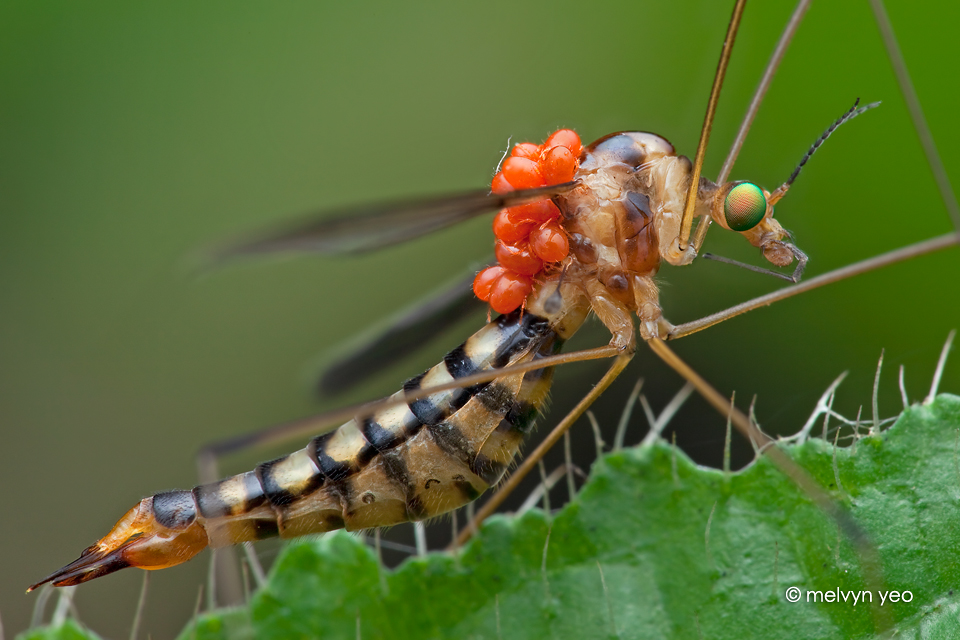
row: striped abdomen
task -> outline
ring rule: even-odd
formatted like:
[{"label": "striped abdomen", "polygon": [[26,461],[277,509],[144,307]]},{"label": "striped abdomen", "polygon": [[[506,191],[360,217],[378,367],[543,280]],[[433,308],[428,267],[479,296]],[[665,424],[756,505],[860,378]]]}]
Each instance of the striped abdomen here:
[{"label": "striped abdomen", "polygon": [[[190,490],[155,495],[154,512],[162,521],[167,501],[177,504],[175,511],[191,506],[213,547],[272,536],[292,537],[342,528],[355,530],[432,517],[470,502],[501,478],[545,401],[553,373],[548,368],[523,374],[508,375],[476,386],[445,391],[412,402],[383,409],[366,418],[351,420],[333,432],[314,438],[307,447],[282,458],[259,465],[256,470]],[[405,392],[440,385],[472,374],[534,359],[557,352],[563,341],[547,319],[530,312],[517,311],[491,322],[445,356],[443,362],[404,384]]]}]

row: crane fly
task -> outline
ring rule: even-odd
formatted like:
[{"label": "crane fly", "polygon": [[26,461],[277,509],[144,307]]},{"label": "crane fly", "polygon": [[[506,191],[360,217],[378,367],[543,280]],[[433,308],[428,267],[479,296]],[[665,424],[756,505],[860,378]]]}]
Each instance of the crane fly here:
[{"label": "crane fly", "polygon": [[[631,314],[639,315],[639,334],[646,340],[671,337],[673,328],[663,321],[652,276],[661,258],[678,266],[691,262],[699,247],[682,231],[687,223],[683,213],[687,194],[696,191],[695,214],[744,234],[779,265],[803,256],[774,225],[773,205],[786,190],[769,192],[751,183],[700,184],[700,190],[686,190],[693,164],[673,154],[672,146],[659,136],[630,132],[599,139],[581,155],[562,145],[541,149],[538,156],[562,146],[581,160],[573,179],[559,188],[549,185],[533,191],[493,189],[501,195],[474,194],[456,202],[459,211],[474,212],[463,203],[473,197],[487,203],[475,209],[537,205],[543,195],[550,195],[563,220],[562,231],[574,245],[573,253],[556,260],[539,259],[556,265],[526,275],[532,282],[520,280],[522,297],[511,286],[503,296],[494,295],[495,286],[481,279],[477,288],[506,314],[474,336],[473,342],[493,342],[494,349],[465,346],[443,364],[452,378],[490,368],[484,357],[504,368],[548,355],[579,325],[588,310],[595,311],[613,335],[613,345],[619,353],[632,353],[636,334]],[[60,585],[81,582],[129,565],[157,569],[186,559],[214,537],[218,544],[280,533],[293,535],[309,532],[314,517],[288,511],[288,507],[328,486],[364,472],[371,460],[411,440],[391,431],[379,440],[372,427],[362,440],[374,448],[360,453],[356,433],[349,432],[354,444],[336,443],[349,455],[333,455],[337,438],[347,440],[348,430],[343,428],[312,447],[215,486],[200,487],[191,492],[170,492],[143,500],[111,533],[76,562],[47,578]],[[468,410],[477,413],[495,403],[483,393],[495,385],[485,384],[449,393],[443,402],[434,398],[437,383],[450,381],[440,369],[433,369],[406,390],[426,388],[431,400],[416,407],[409,405],[424,400],[401,396],[400,412],[414,414],[417,423],[398,421],[413,439],[420,433],[433,433],[435,448],[427,460],[475,452],[442,438],[430,429]],[[625,179],[670,183],[669,189],[615,187],[637,197],[621,200],[614,218],[619,231],[634,225],[630,241],[643,231],[651,238],[627,247],[622,233],[604,244],[602,223],[578,215],[578,211],[597,211],[589,202],[604,185],[591,185],[584,171],[608,181],[615,180],[605,172],[613,164]],[[408,482],[388,521],[359,518],[353,522],[335,512],[343,490],[325,496],[337,498],[322,519],[328,529],[343,525],[366,527],[429,516],[457,505],[455,500],[427,499],[414,493],[440,487],[442,480],[425,476],[422,482]],[[496,383],[509,386],[508,401],[523,401],[537,409],[542,402],[550,369],[537,369],[538,373],[509,373]],[[517,418],[502,457],[470,471],[486,485],[494,484],[515,452],[519,436],[529,425]],[[464,500],[485,488],[460,472],[449,477]],[[384,502],[373,489],[355,492],[358,502],[348,501],[355,513]],[[391,237],[385,245],[441,226],[428,218],[418,218],[412,229]],[[245,247],[256,251],[288,246],[286,236]],[[173,552],[149,545],[151,535],[154,541],[174,537]],[[748,218],[759,216],[750,227],[724,214],[730,211]],[[239,525],[214,520],[242,515]],[[768,225],[753,239],[748,235],[762,224]],[[463,370],[451,371],[451,361],[460,363]],[[601,260],[605,252],[616,254],[616,259]],[[270,518],[279,510],[283,512],[280,520]],[[388,469],[395,481],[401,472]],[[137,554],[127,552],[139,544]],[[382,427],[388,418],[375,422]]]}]

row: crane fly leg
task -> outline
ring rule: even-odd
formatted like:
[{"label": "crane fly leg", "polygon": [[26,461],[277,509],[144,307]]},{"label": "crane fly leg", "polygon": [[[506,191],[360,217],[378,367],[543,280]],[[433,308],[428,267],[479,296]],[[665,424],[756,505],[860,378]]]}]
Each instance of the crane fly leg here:
[{"label": "crane fly leg", "polygon": [[[654,339],[647,342],[653,352],[689,383],[722,415],[728,416],[736,428],[745,437],[756,444],[760,452],[768,457],[774,465],[826,514],[830,516],[853,545],[859,557],[865,583],[873,590],[883,590],[882,572],[877,550],[865,532],[844,507],[838,502],[812,477],[783,451],[774,440],[758,429],[746,415],[734,406],[710,384],[681,359],[662,340]],[[871,606],[876,628],[882,631],[890,628],[892,623],[888,613],[878,605]]]}]

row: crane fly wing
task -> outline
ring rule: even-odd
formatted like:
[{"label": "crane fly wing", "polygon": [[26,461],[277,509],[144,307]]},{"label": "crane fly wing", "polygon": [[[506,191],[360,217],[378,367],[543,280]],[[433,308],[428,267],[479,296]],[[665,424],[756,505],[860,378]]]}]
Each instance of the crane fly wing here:
[{"label": "crane fly wing", "polygon": [[458,194],[358,206],[307,216],[298,224],[221,245],[208,251],[204,262],[213,265],[232,259],[263,254],[285,252],[308,252],[333,255],[363,253],[411,240],[489,211],[543,199],[567,192],[575,186],[575,181],[553,186],[495,194],[481,190]]},{"label": "crane fly wing", "polygon": [[349,389],[386,367],[396,363],[425,344],[462,319],[487,308],[487,304],[475,297],[471,286],[478,269],[495,262],[491,256],[482,266],[467,270],[459,277],[398,312],[362,337],[344,353],[339,354],[334,361],[323,370],[315,387],[321,396],[329,396]]}]

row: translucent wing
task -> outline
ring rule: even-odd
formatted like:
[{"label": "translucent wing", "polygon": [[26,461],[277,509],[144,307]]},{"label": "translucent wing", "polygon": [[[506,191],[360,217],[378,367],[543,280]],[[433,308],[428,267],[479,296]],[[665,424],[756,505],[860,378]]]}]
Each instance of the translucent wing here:
[{"label": "translucent wing", "polygon": [[405,201],[355,206],[344,209],[308,216],[298,224],[227,243],[208,251],[203,262],[213,264],[240,257],[279,252],[311,252],[325,254],[350,254],[375,250],[416,238],[492,210],[547,198],[567,192],[575,186],[575,181],[543,188],[516,191],[505,194],[493,194],[488,191],[476,191],[459,194]]},{"label": "translucent wing", "polygon": [[322,371],[316,387],[320,394],[326,396],[344,391],[365,380],[375,373],[395,363],[420,348],[427,342],[437,337],[461,319],[487,308],[487,304],[476,298],[473,293],[472,283],[477,271],[486,265],[482,265],[466,271],[458,278],[399,312],[360,338]]}]

